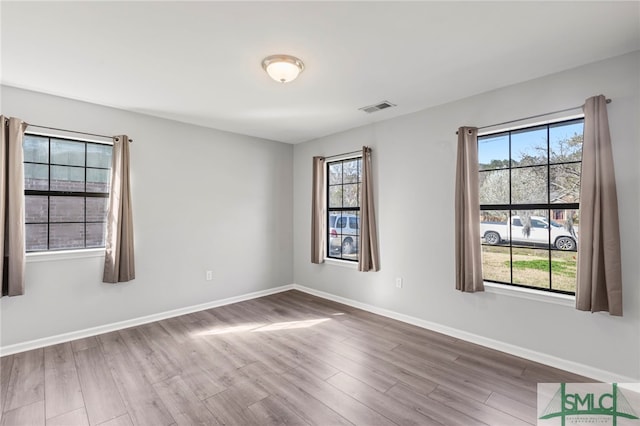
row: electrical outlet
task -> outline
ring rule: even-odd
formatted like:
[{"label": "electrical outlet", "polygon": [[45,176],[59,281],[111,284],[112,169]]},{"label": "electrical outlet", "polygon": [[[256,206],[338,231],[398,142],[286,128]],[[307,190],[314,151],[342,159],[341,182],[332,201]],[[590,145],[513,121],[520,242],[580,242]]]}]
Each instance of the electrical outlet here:
[{"label": "electrical outlet", "polygon": [[397,277],[395,280],[395,284],[396,288],[402,288],[403,286],[403,279],[401,277]]},{"label": "electrical outlet", "polygon": [[206,279],[207,281],[211,281],[213,278],[213,271],[209,270],[207,271],[206,272]]}]

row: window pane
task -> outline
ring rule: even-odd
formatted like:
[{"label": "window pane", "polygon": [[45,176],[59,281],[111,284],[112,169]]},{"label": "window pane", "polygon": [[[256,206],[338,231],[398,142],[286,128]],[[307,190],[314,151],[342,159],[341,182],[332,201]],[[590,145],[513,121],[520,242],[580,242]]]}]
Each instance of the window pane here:
[{"label": "window pane", "polygon": [[479,173],[480,200],[480,204],[509,204],[509,170],[496,170],[494,171],[483,171]]},{"label": "window pane", "polygon": [[579,211],[567,209],[551,210],[552,217],[554,218],[551,222],[551,239],[553,248],[557,250],[566,251],[577,251],[579,228]]},{"label": "window pane", "polygon": [[549,281],[549,251],[542,249],[518,248],[512,248],[512,259],[513,283],[548,289],[550,288]]},{"label": "window pane", "polygon": [[353,229],[357,229],[359,234],[359,218],[357,217],[350,217],[349,220],[349,227]]},{"label": "window pane", "polygon": [[344,183],[355,183],[360,182],[360,159],[353,159],[355,160],[347,161],[343,162],[343,175]]},{"label": "window pane", "polygon": [[50,222],[84,222],[84,214],[85,208],[84,204],[85,200],[84,197],[76,197],[50,196]]},{"label": "window pane", "polygon": [[577,252],[568,252],[552,251],[552,289],[571,292],[575,292],[577,279]]},{"label": "window pane", "polygon": [[511,174],[511,204],[541,203],[548,203],[547,186],[547,166],[541,166],[518,169],[512,169]]},{"label": "window pane", "polygon": [[358,211],[346,211],[342,213],[338,213],[335,222],[335,226],[329,230],[329,242],[330,252],[328,256],[352,260],[357,260],[358,248],[359,228],[360,224]]},{"label": "window pane", "polygon": [[61,249],[84,248],[84,224],[80,223],[81,224],[50,224],[50,249]]},{"label": "window pane", "polygon": [[510,247],[499,247],[482,245],[482,252],[483,276],[485,280],[507,283],[511,283],[511,274],[510,270],[511,266],[510,255]]},{"label": "window pane", "polygon": [[58,191],[67,191],[84,192],[85,189],[84,178],[85,169],[77,167],[51,166],[51,190]]},{"label": "window pane", "polygon": [[344,207],[359,207],[359,192],[360,184],[344,184],[343,187],[343,203]]},{"label": "window pane", "polygon": [[509,139],[508,134],[487,136],[478,138],[478,146],[479,170],[509,168]]},{"label": "window pane", "polygon": [[111,145],[96,144],[88,143],[87,146],[87,167],[111,168],[112,154],[113,149]]},{"label": "window pane", "polygon": [[25,224],[26,251],[47,250],[47,236],[48,224]]},{"label": "window pane", "polygon": [[329,207],[342,207],[342,199],[343,187],[340,185],[336,186],[330,186],[329,189]]},{"label": "window pane", "polygon": [[85,143],[51,139],[51,163],[54,164],[66,165],[83,166],[85,165]]},{"label": "window pane", "polygon": [[549,245],[549,236],[550,234],[548,216],[548,211],[542,210],[514,210],[513,213],[511,227],[511,241],[514,246],[533,246],[548,249]]},{"label": "window pane", "polygon": [[48,163],[49,151],[49,147],[48,138],[29,135],[24,135],[23,145],[24,161],[27,162]]},{"label": "window pane", "polygon": [[330,163],[328,167],[329,167],[329,183],[330,185],[343,183],[342,182],[342,162],[337,162],[339,163]]},{"label": "window pane", "polygon": [[581,176],[581,163],[572,163],[570,164],[562,164],[550,166],[550,177],[551,203],[579,203]]},{"label": "window pane", "polygon": [[480,231],[483,244],[494,245],[498,245],[508,241],[508,223],[509,211],[486,210],[480,212]]},{"label": "window pane", "polygon": [[520,166],[537,165],[547,164],[547,133],[546,126],[541,127],[512,132],[511,139],[511,147],[512,167]]},{"label": "window pane", "polygon": [[25,196],[25,223],[47,223],[48,217],[48,196],[30,196]]},{"label": "window pane", "polygon": [[550,147],[550,163],[554,163],[576,161],[581,161],[582,156],[583,136],[583,130],[584,124],[583,120],[551,125],[549,129]]},{"label": "window pane", "polygon": [[107,208],[108,204],[108,198],[102,198],[86,197],[86,218],[87,222],[100,222],[105,221]]},{"label": "window pane", "polygon": [[89,223],[86,225],[87,235],[87,248],[104,247],[105,245],[104,237],[105,237],[105,223]]},{"label": "window pane", "polygon": [[24,164],[25,189],[30,190],[49,190],[48,172],[49,174],[49,166],[45,165],[33,164]]},{"label": "window pane", "polygon": [[109,192],[110,178],[110,170],[99,169],[95,169],[87,168],[86,171],[87,179],[86,192],[98,192],[105,193]]}]

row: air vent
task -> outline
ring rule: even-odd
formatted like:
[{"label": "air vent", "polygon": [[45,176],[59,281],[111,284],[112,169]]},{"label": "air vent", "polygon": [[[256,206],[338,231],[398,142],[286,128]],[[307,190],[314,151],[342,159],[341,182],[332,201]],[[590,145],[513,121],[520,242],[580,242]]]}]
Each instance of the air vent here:
[{"label": "air vent", "polygon": [[384,109],[396,106],[396,105],[386,101],[379,102],[381,103],[360,108],[358,109],[367,113],[371,113]]}]

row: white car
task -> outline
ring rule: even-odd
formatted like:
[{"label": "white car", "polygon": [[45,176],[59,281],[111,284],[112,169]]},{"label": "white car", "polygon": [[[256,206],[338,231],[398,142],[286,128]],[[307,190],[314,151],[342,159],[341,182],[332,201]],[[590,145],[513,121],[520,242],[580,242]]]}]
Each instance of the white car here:
[{"label": "white car", "polygon": [[340,215],[329,215],[329,245],[330,253],[341,253],[344,255],[350,255],[358,252],[359,224],[359,218],[357,215],[349,214],[344,214]]},{"label": "white car", "polygon": [[560,250],[569,251],[575,251],[577,248],[577,234],[574,230],[568,230],[562,225],[554,221],[548,221],[547,218],[539,216],[532,216],[530,231],[528,237],[523,231],[524,226],[519,216],[511,216],[511,226],[505,222],[481,222],[480,227],[481,236],[486,244],[495,245],[507,241],[538,244],[548,244]]}]

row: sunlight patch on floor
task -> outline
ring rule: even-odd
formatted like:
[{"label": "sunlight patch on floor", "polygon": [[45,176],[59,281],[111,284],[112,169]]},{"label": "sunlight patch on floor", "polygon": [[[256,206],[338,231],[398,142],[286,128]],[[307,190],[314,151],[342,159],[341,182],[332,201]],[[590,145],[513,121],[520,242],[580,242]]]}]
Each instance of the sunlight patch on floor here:
[{"label": "sunlight patch on floor", "polygon": [[205,336],[218,335],[234,333],[253,332],[275,331],[305,328],[311,327],[332,319],[330,318],[319,318],[321,319],[316,319],[292,321],[272,323],[250,323],[232,326],[216,327],[203,331],[198,332],[191,335],[196,337]]}]

